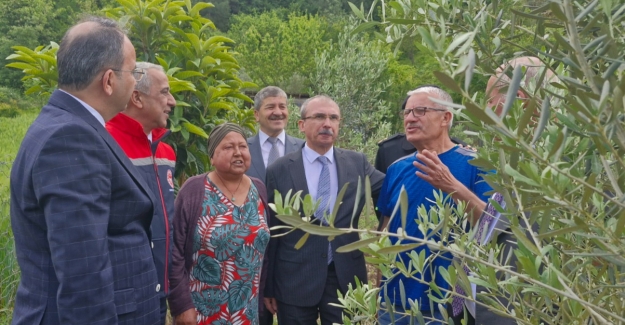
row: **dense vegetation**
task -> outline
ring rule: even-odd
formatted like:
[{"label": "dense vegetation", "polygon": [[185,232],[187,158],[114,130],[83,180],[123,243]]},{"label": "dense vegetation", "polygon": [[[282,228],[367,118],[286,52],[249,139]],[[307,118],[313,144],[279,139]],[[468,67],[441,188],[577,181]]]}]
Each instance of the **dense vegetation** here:
[{"label": "dense vegetation", "polygon": [[[518,274],[508,274],[502,282],[492,275],[496,268],[504,271],[496,247],[476,247],[471,240],[472,233],[456,235],[452,250],[479,274],[470,281],[484,283],[490,290],[480,296],[494,309],[506,309],[488,298],[509,295],[519,323],[534,324],[539,319],[552,324],[585,323],[589,318],[596,324],[624,322],[623,288],[625,208],[622,185],[625,181],[625,116],[623,112],[625,40],[623,28],[625,5],[613,0],[590,1],[460,0],[425,0],[367,1],[363,4],[337,0],[310,1],[298,0],[214,0],[211,5],[200,1],[128,0],[104,0],[16,1],[0,0],[0,54],[10,66],[0,70],[0,93],[0,205],[0,325],[9,320],[13,296],[19,276],[12,249],[8,210],[8,172],[20,141],[37,109],[56,85],[55,53],[62,34],[83,13],[96,13],[118,18],[129,29],[139,60],[155,61],[166,68],[178,105],[170,118],[171,140],[178,153],[178,181],[211,167],[204,154],[206,134],[217,124],[227,120],[246,126],[252,133],[254,126],[249,97],[260,87],[277,84],[295,97],[326,93],[337,99],[345,117],[339,145],[374,155],[377,141],[401,129],[396,112],[407,91],[421,84],[438,84],[451,91],[459,109],[454,135],[479,144],[477,164],[498,173],[488,181],[507,198],[507,216],[525,218],[541,227],[539,234],[520,244]],[[525,87],[531,99],[524,105],[511,101],[500,119],[485,107],[484,92],[487,78],[499,64],[519,55],[537,55],[559,74],[560,81],[549,88]],[[373,315],[375,290],[363,287],[346,297],[345,304],[365,322]],[[363,245],[378,263],[391,260],[398,249],[368,239]],[[420,220],[424,227],[452,229],[460,216],[441,206],[440,219]],[[296,134],[297,109],[293,104],[289,132]],[[460,281],[466,288],[469,278],[456,276],[451,268],[449,282]],[[506,71],[514,81],[517,71]],[[514,233],[525,231],[514,223]],[[510,92],[521,87],[513,82]]]}]

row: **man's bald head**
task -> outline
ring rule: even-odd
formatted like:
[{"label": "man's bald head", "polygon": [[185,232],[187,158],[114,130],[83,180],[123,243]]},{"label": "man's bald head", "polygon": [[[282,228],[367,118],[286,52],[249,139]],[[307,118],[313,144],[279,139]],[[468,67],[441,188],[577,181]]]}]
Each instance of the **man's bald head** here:
[{"label": "man's bald head", "polygon": [[60,89],[75,91],[83,90],[94,80],[99,72],[107,68],[120,69],[124,61],[124,54],[123,50],[125,34],[114,20],[101,17],[87,17],[68,30],[62,40],[57,53],[58,85]]},{"label": "man's bald head", "polygon": [[[541,76],[546,67],[538,57],[526,56],[513,59],[497,68],[494,75],[489,78],[487,85],[488,106],[493,107],[496,113],[500,114],[502,108],[506,97],[506,91],[501,89],[509,86],[510,79],[504,72],[510,71],[519,66],[526,67],[525,72],[520,85],[527,90],[531,84],[536,88],[546,86],[550,83],[559,80],[553,71],[547,68],[543,81],[541,85],[536,84]],[[526,98],[529,96],[520,89],[517,93],[517,97]],[[532,92],[534,89],[530,89]]]}]

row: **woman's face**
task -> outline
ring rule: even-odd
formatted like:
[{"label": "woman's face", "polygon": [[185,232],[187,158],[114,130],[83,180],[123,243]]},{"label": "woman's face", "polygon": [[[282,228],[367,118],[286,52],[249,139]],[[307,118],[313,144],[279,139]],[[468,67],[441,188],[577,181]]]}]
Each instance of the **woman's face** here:
[{"label": "woman's face", "polygon": [[238,133],[234,132],[229,132],[218,145],[216,148],[211,161],[216,170],[222,173],[228,173],[238,175],[244,174],[250,166],[251,162],[251,158],[246,139]]}]

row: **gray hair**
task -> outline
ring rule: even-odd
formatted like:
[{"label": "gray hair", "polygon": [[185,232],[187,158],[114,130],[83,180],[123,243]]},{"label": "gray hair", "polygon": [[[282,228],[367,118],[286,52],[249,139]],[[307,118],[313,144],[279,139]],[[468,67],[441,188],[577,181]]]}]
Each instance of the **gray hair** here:
[{"label": "gray hair", "polygon": [[97,27],[80,32],[72,31],[76,25],[66,32],[60,44],[57,54],[58,85],[60,89],[83,90],[91,83],[99,72],[107,68],[121,68],[124,61],[124,55],[123,50],[125,33],[114,20],[102,17],[90,16],[81,20],[78,24],[89,22],[97,23]]},{"label": "gray hair", "polygon": [[[415,94],[422,93],[426,93],[439,100],[446,102],[453,103],[453,99],[447,92],[440,88],[435,86],[422,86],[408,92],[407,95],[409,97]],[[435,108],[444,109],[451,113],[451,117],[449,125],[449,129],[451,129],[453,122],[454,116],[454,112],[448,109],[446,105],[434,102]]]},{"label": "gray hair", "polygon": [[287,98],[287,95],[281,88],[273,86],[267,86],[259,91],[255,96],[254,99],[254,110],[258,111],[261,107],[262,103],[266,98],[273,97],[282,97]]},{"label": "gray hair", "polygon": [[300,118],[304,118],[306,114],[306,111],[310,102],[314,100],[321,100],[332,103],[338,107],[340,113],[340,108],[339,106],[333,99],[326,95],[317,95],[307,99],[304,103],[302,103],[300,110]]},{"label": "gray hair", "polygon": [[149,93],[151,87],[152,81],[152,76],[147,72],[151,69],[159,71],[165,73],[164,68],[159,65],[147,62],[136,62],[136,68],[143,70],[144,74],[143,78],[136,83],[135,89],[143,93]]}]

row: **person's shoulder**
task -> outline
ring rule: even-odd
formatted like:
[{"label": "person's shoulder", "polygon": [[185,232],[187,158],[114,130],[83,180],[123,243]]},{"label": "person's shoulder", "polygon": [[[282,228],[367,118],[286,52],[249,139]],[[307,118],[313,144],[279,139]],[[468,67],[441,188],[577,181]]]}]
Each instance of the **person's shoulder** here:
[{"label": "person's shoulder", "polygon": [[476,151],[471,148],[456,146],[456,147],[453,152],[455,154],[466,157],[469,159],[471,159],[475,157],[476,155]]},{"label": "person's shoulder", "polygon": [[412,165],[413,159],[414,161],[415,154],[409,154],[399,158],[390,164],[388,170],[389,170],[392,168],[398,168],[393,166],[402,166],[406,164],[408,164]]},{"label": "person's shoulder", "polygon": [[258,141],[259,137],[259,135],[257,132],[256,134],[247,138],[248,145],[249,144],[253,143],[257,141]]},{"label": "person's shoulder", "polygon": [[303,145],[305,141],[306,140],[296,137],[292,136],[288,134],[286,134],[286,138],[287,140],[295,143],[299,145]]},{"label": "person's shoulder", "polygon": [[207,175],[207,173],[203,173],[203,174],[193,176],[187,179],[181,187],[178,194],[182,194],[185,192],[193,193],[194,192],[200,187],[204,187],[204,181]]},{"label": "person's shoulder", "polygon": [[377,144],[380,147],[392,145],[396,143],[400,143],[406,137],[405,134],[401,133],[397,133],[385,139],[379,141]]}]

